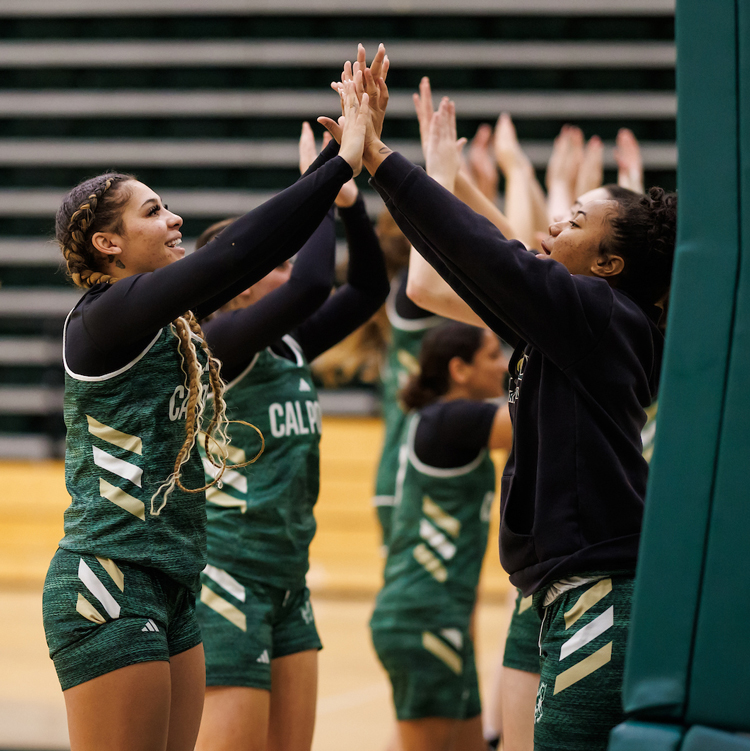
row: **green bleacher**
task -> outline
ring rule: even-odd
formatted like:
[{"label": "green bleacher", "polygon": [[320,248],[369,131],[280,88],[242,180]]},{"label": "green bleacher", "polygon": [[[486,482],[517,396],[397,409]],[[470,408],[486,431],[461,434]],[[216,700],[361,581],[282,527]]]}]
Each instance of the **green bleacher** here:
[{"label": "green bleacher", "polygon": [[[418,0],[385,2],[385,12],[375,16],[370,6],[337,0],[98,0],[3,0],[0,7],[0,440],[0,456],[37,458],[60,455],[64,432],[61,416],[63,373],[60,361],[62,320],[80,294],[66,282],[52,238],[54,214],[63,192],[79,181],[109,168],[136,173],[185,218],[184,235],[193,239],[209,222],[247,211],[297,178],[297,142],[301,120],[336,112],[338,101],[327,85],[339,75],[342,62],[356,55],[356,42],[363,41],[372,55],[379,41],[386,42],[392,63],[386,140],[415,161],[421,158],[411,96],[423,74],[430,75],[435,93],[456,99],[460,135],[471,136],[480,122],[494,122],[501,110],[512,113],[521,141],[542,176],[554,137],[565,122],[579,123],[587,136],[599,134],[607,145],[605,180],[615,179],[612,145],[619,127],[630,127],[642,143],[647,184],[676,185],[674,0]],[[362,175],[360,180],[373,216],[382,205]]]}]

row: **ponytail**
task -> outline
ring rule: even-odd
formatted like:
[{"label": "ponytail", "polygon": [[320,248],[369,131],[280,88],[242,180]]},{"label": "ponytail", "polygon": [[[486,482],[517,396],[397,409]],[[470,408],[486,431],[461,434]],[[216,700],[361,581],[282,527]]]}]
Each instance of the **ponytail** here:
[{"label": "ponytail", "polygon": [[433,329],[426,335],[423,341],[419,359],[419,373],[413,374],[400,394],[400,399],[407,410],[420,409],[436,401],[450,390],[451,382],[449,367],[450,362],[455,356],[467,363],[471,363],[477,351],[481,348],[484,338],[484,330],[475,326],[457,322],[448,322]]}]

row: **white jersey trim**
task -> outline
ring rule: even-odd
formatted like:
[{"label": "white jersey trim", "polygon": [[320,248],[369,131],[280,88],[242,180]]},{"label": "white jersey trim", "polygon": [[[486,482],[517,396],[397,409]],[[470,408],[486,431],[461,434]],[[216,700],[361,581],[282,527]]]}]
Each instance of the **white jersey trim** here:
[{"label": "white jersey trim", "polygon": [[468,464],[461,467],[453,468],[441,468],[433,467],[422,462],[416,455],[414,448],[414,444],[416,433],[420,418],[419,414],[415,414],[412,418],[408,433],[407,444],[409,461],[420,473],[437,478],[449,478],[458,477],[469,473],[478,468],[481,463],[484,459],[487,453],[487,449],[482,449],[474,460]]},{"label": "white jersey trim", "polygon": [[386,300],[386,314],[391,325],[395,328],[403,331],[412,332],[427,330],[443,323],[444,319],[440,316],[433,314],[423,318],[417,319],[406,319],[397,314],[395,306],[396,294],[400,285],[400,277],[395,277],[391,284],[391,291]]},{"label": "white jersey trim", "polygon": [[75,373],[68,365],[66,355],[67,326],[73,311],[71,310],[66,318],[63,331],[63,362],[65,370],[70,376],[76,380],[86,382],[95,382],[108,380],[122,374],[130,369],[142,359],[151,349],[156,344],[164,329],[160,329],[153,339],[139,355],[130,362],[118,370],[99,376],[87,376]]},{"label": "white jersey trim", "polygon": [[225,393],[227,391],[237,384],[244,378],[248,375],[255,365],[260,355],[260,352],[257,352],[254,356],[251,361],[245,369],[237,376],[230,382],[225,385],[224,389]]}]

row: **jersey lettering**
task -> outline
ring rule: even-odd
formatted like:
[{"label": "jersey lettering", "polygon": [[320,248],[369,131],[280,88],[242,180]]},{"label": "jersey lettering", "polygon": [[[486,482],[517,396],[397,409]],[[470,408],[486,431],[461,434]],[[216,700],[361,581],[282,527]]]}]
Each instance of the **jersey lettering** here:
[{"label": "jersey lettering", "polygon": [[292,431],[299,436],[299,430],[293,404],[292,402],[286,402],[285,406],[286,418],[286,434],[287,436],[291,435]]},{"label": "jersey lettering", "polygon": [[305,427],[303,418],[301,410],[301,406],[298,401],[293,404],[295,404],[295,408],[297,420],[299,426],[300,434],[305,435],[310,433],[309,429]]},{"label": "jersey lettering", "polygon": [[[169,402],[169,417],[170,421],[186,418],[189,399],[189,391],[184,386],[180,385],[175,388]],[[200,399],[205,402],[210,385],[205,383],[201,385],[201,392]]]},{"label": "jersey lettering", "polygon": [[322,416],[319,402],[309,400],[304,402],[304,410],[300,401],[288,401],[282,404],[277,402],[270,405],[269,410],[269,417],[272,436],[276,438],[294,435],[308,435],[322,432]]}]

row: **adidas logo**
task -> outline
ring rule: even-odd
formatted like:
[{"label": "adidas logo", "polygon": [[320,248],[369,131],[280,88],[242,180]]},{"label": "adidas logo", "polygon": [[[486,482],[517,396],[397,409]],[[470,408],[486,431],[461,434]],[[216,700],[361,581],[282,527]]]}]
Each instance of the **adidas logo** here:
[{"label": "adidas logo", "polygon": [[312,389],[310,385],[302,378],[300,380],[299,391],[301,391],[310,392]]},{"label": "adidas logo", "polygon": [[141,630],[144,632],[158,632],[159,630],[155,623],[152,619],[148,619],[145,626]]},{"label": "adidas logo", "polygon": [[262,654],[256,659],[256,662],[266,664],[270,664],[270,660],[269,658],[268,651],[264,650]]}]

